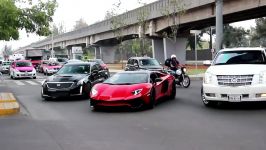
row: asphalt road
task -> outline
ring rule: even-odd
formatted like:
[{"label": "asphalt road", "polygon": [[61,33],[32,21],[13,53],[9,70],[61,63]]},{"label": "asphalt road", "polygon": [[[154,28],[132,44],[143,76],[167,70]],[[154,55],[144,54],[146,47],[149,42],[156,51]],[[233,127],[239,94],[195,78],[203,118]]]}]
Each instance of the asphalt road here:
[{"label": "asphalt road", "polygon": [[30,79],[15,81],[20,81],[25,85],[18,85],[12,80],[6,79],[6,82],[11,91],[13,91],[19,101],[24,107],[21,115],[10,117],[0,118],[0,140],[1,150],[143,150],[246,150],[264,150],[266,146],[266,103],[246,104],[230,104],[224,105],[218,108],[208,108],[204,107],[200,99],[200,81],[193,81],[190,88],[186,89],[182,88],[177,88],[176,100],[160,102],[153,110],[133,111],[129,111],[125,109],[113,110],[104,110],[97,112],[92,112],[89,107],[89,100],[73,99],[54,101],[43,101],[40,95],[40,84],[34,85],[26,80],[38,83],[43,77],[34,81]]}]

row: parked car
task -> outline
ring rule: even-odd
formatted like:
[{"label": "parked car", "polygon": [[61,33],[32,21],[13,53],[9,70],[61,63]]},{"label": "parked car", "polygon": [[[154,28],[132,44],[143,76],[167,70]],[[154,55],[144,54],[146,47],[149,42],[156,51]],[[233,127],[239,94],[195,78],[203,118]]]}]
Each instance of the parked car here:
[{"label": "parked car", "polygon": [[130,58],[129,58],[125,68],[125,71],[129,71],[142,70],[147,70],[162,71],[163,69],[163,68],[157,60],[153,58],[147,57],[132,57]]},{"label": "parked car", "polygon": [[126,106],[132,108],[140,108],[144,106],[149,108],[153,108],[158,100],[163,97],[169,97],[170,99],[174,99],[176,94],[176,88],[175,79],[172,75],[159,72],[155,71],[125,71],[123,72],[117,73],[108,79],[103,82],[104,83],[97,84],[92,88],[90,96],[91,97],[90,102],[91,107],[95,109],[96,108],[106,106],[110,107],[115,106]]},{"label": "parked car", "polygon": [[50,62],[47,60],[42,60],[40,63],[40,64],[38,68],[38,72],[43,73],[44,71],[43,69],[44,67],[45,66]]},{"label": "parked car", "polygon": [[82,60],[76,59],[72,59],[68,60],[66,64],[69,63],[75,63],[84,62]]},{"label": "parked car", "polygon": [[47,64],[43,66],[43,69],[44,75],[50,75],[56,73],[62,66],[58,63],[60,62],[48,62]]},{"label": "parked car", "polygon": [[9,71],[9,66],[10,68],[11,61],[2,61],[1,69],[0,69],[2,73],[8,73]]},{"label": "parked car", "polygon": [[10,72],[10,78],[14,79],[21,78],[31,78],[36,79],[36,71],[31,62],[27,60],[17,60],[19,61],[15,61],[11,63],[10,69],[9,74]]},{"label": "parked car", "polygon": [[75,96],[79,96],[88,97],[92,86],[97,83],[102,82],[109,77],[106,71],[102,69],[100,65],[96,63],[83,62],[79,62],[77,63],[70,63],[66,64],[55,74],[47,78],[42,84],[42,91],[41,91],[43,99],[55,98],[64,97]]},{"label": "parked car", "polygon": [[101,68],[107,71],[110,76],[109,70],[107,64],[104,63],[103,60],[99,59],[87,59],[88,62],[95,62],[99,64],[101,65],[99,66],[103,67]]},{"label": "parked car", "polygon": [[202,86],[201,93],[202,100],[205,106],[215,106],[219,103],[224,102],[245,102],[266,101],[266,54],[264,48],[233,48],[229,49],[224,49],[219,51],[216,55],[210,67],[206,71],[203,82]]},{"label": "parked car", "polygon": [[67,63],[68,59],[66,58],[49,58],[49,61],[57,62],[61,65],[63,65]]}]

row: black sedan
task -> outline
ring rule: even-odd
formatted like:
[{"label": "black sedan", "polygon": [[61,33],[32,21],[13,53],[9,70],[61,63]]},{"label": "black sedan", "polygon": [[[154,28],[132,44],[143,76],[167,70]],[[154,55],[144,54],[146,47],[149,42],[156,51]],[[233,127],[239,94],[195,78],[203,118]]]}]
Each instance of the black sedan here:
[{"label": "black sedan", "polygon": [[102,82],[109,77],[109,74],[97,63],[81,62],[77,62],[79,63],[72,63],[64,65],[57,73],[47,78],[42,84],[42,89],[41,94],[44,99],[57,98],[61,97],[78,96],[88,97],[90,92],[91,88],[94,84]]}]

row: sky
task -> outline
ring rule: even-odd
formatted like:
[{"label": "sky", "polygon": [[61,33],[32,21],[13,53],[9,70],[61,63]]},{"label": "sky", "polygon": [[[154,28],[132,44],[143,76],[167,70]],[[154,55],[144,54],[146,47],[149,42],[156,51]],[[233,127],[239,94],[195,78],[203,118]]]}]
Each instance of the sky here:
[{"label": "sky", "polygon": [[[65,28],[65,31],[72,31],[74,24],[75,26],[75,22],[81,18],[86,21],[86,23],[90,25],[91,24],[95,23],[95,22],[103,20],[107,11],[109,11],[113,8],[113,4],[118,2],[118,0],[57,0],[58,4],[58,7],[53,18],[54,22],[52,23],[58,26],[59,24],[63,24]],[[29,44],[45,38],[46,37],[40,37],[34,34],[28,34],[24,31],[21,31],[19,40],[6,42],[7,41],[0,41],[0,49],[6,45],[12,46],[12,49],[17,49],[17,48],[29,45]],[[132,10],[142,5],[137,2],[140,0],[121,0],[121,8],[123,8],[120,12],[124,12],[127,10]],[[245,28],[249,28],[251,26],[255,26],[255,22],[251,20],[252,21],[248,21],[237,23],[235,23],[234,26],[241,26]],[[142,2],[149,3],[156,1],[157,0],[141,0]]]}]

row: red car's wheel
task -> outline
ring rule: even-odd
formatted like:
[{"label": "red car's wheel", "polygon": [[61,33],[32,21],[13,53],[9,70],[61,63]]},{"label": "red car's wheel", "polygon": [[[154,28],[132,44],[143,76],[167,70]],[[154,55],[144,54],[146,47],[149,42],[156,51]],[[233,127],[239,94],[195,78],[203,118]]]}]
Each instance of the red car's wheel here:
[{"label": "red car's wheel", "polygon": [[175,99],[176,93],[176,85],[175,81],[173,81],[172,86],[171,93],[169,97],[171,99]]},{"label": "red car's wheel", "polygon": [[150,96],[150,101],[148,105],[147,104],[148,109],[153,109],[155,106],[155,90],[153,89],[151,89]]}]

